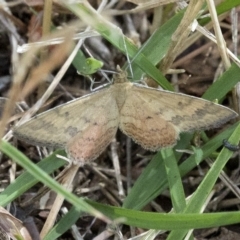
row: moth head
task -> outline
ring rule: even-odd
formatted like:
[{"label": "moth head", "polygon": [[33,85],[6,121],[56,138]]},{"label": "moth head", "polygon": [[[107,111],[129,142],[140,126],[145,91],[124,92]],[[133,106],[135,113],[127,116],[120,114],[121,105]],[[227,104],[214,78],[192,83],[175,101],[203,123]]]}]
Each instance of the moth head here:
[{"label": "moth head", "polygon": [[121,69],[119,65],[117,65],[117,73],[115,74],[113,78],[115,84],[116,83],[123,83],[128,81],[127,78],[127,72],[126,72]]}]

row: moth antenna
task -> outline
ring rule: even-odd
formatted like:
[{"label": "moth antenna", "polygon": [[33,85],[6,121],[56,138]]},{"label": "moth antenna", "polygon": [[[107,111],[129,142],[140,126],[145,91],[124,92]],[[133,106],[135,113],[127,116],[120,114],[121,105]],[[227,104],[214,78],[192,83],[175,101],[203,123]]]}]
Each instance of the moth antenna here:
[{"label": "moth antenna", "polygon": [[132,78],[133,78],[133,72],[130,58],[128,52],[126,43],[125,39],[125,35],[123,33],[121,29],[120,30],[122,34],[123,41],[123,45],[126,53],[127,63],[128,61],[128,68],[127,66],[126,70],[129,68]]},{"label": "moth antenna", "polygon": [[113,80],[110,79],[106,73],[116,74],[116,72],[115,71],[105,70],[101,70],[103,69],[99,70],[100,72],[103,76],[103,77],[109,82],[98,87],[94,88],[93,87],[94,84],[99,82],[101,81],[96,81],[91,78],[90,76],[85,76],[88,77],[91,82],[90,91],[93,92],[104,87],[109,85],[113,83]]},{"label": "moth antenna", "polygon": [[86,77],[90,80],[91,84],[90,86],[90,90],[91,92],[95,90],[94,89],[93,86],[96,81],[94,80],[96,79],[92,79],[92,76],[91,78],[88,74]]}]

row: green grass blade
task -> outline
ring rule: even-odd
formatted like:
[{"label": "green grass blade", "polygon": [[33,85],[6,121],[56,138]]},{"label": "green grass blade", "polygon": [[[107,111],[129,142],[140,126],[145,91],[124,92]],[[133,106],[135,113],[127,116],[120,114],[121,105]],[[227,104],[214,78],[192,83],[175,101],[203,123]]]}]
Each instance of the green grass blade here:
[{"label": "green grass blade", "polygon": [[74,195],[61,186],[60,184],[50,177],[47,173],[43,171],[37,166],[33,163],[23,154],[14,147],[8,143],[4,141],[2,141],[0,145],[0,147],[1,151],[7,155],[18,164],[28,171],[28,172],[38,180],[59,194],[63,196],[68,201],[74,205],[79,211],[84,211],[97,217],[107,220],[101,213],[97,211],[83,200],[79,198],[78,198]]},{"label": "green grass blade", "polygon": [[[184,213],[188,213],[186,214],[200,212],[206,200],[214,186],[220,174],[220,173],[226,164],[227,162],[233,154],[233,152],[225,148],[223,148],[220,153],[216,160],[197,189],[192,196],[189,201],[186,208],[184,209]],[[240,140],[240,124],[239,124],[229,139],[233,144],[238,144]],[[184,230],[186,231],[179,232],[179,231],[174,232],[176,231],[171,232],[168,238],[169,240],[173,240],[177,237],[179,238],[177,239],[182,239],[186,234],[188,230]]]},{"label": "green grass blade", "polygon": [[[127,209],[109,206],[90,201],[87,202],[110,218],[128,225],[149,229],[170,230],[195,229],[215,227],[223,225],[227,225],[236,223],[240,223],[240,211],[230,212],[215,213],[201,214],[190,214],[176,213],[178,214],[170,213],[168,214],[164,213],[159,213],[145,212]],[[179,237],[174,239],[180,239]]]},{"label": "green grass blade", "polygon": [[212,101],[216,99],[222,99],[239,81],[240,69],[236,64],[232,64],[232,65],[228,70],[223,73],[219,79],[212,84],[204,94],[202,97],[205,99]]},{"label": "green grass blade", "polygon": [[[216,7],[217,14],[220,15],[229,11],[233,8],[239,6],[240,4],[240,0],[225,0],[223,1],[218,5]],[[206,24],[212,20],[210,19],[212,18],[208,17],[203,18],[205,19],[199,20],[199,22],[202,26]]]},{"label": "green grass blade", "polygon": [[140,52],[139,53],[136,46],[124,36],[121,30],[109,21],[103,17],[94,9],[86,2],[78,4],[72,3],[74,4],[68,4],[65,2],[63,2],[64,5],[90,26],[100,33],[102,37],[106,39],[123,53],[128,54],[129,58],[134,58],[134,62],[147,74],[154,79],[165,89],[169,90],[173,90],[172,86],[154,65]]},{"label": "green grass blade", "polygon": [[[163,58],[166,54],[168,50],[171,40],[172,34],[174,33],[178,26],[183,16],[183,10],[175,15],[155,31],[148,40],[138,51],[139,52],[146,56],[149,61],[154,65],[158,64]],[[134,71],[134,76],[137,80],[141,78],[143,73],[144,73],[135,63],[134,65],[135,60],[132,65],[133,73]]]},{"label": "green grass blade", "polygon": [[[162,191],[166,189],[168,185],[167,182],[167,177],[162,157],[160,152],[156,154],[137,180],[131,190],[131,191],[125,199],[122,207],[133,209],[140,209],[142,208],[161,193]],[[201,147],[203,155],[200,162],[197,152],[188,158],[178,167],[182,177],[185,175],[195,167],[204,159],[209,156],[215,151],[222,145],[222,140],[228,138],[232,133],[237,126],[238,122],[210,140],[205,144]]]},{"label": "green grass blade", "polygon": [[172,149],[166,149],[161,151],[162,157],[164,161],[164,164],[166,171],[171,198],[172,203],[174,211],[175,212],[177,213],[182,211],[186,206],[185,196],[181,177],[179,170],[178,163],[177,165],[177,160],[175,157]]},{"label": "green grass blade", "polygon": [[[12,183],[0,194],[0,206],[4,207],[5,206],[18,197],[26,191],[37,183],[39,182],[34,176],[27,172],[25,172],[22,174]],[[56,154],[63,155],[64,151],[60,150],[62,151],[56,151],[55,153],[39,162],[37,166],[45,172],[49,174],[60,167],[65,165],[66,161],[63,160],[56,157]]]},{"label": "green grass blade", "polygon": [[79,219],[80,215],[79,211],[74,207],[72,207],[68,213],[62,217],[60,221],[54,226],[44,238],[43,240],[51,240],[56,239],[62,235],[64,233]]}]

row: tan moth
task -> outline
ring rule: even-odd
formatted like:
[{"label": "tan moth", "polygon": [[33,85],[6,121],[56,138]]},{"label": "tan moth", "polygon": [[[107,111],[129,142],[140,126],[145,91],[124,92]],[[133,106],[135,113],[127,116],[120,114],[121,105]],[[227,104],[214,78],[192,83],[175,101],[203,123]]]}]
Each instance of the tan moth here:
[{"label": "tan moth", "polygon": [[123,133],[130,137],[144,148],[149,150],[156,151],[162,148],[171,147],[176,144],[180,132],[186,132],[217,127],[237,116],[237,113],[228,108],[209,101],[183,94],[160,90],[129,82],[126,77],[125,73],[123,72],[116,75],[114,83],[110,86],[42,113],[31,119],[24,124],[14,129],[14,135],[18,138],[34,145],[51,147],[56,148],[65,148],[70,159],[76,164],[83,164],[97,158],[110,143],[114,137],[119,127]]}]

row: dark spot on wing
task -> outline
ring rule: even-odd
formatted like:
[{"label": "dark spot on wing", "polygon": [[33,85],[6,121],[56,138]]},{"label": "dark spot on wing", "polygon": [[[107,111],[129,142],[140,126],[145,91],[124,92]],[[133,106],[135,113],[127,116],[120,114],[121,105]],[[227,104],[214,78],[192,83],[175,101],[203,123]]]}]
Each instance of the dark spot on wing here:
[{"label": "dark spot on wing", "polygon": [[75,127],[69,126],[64,132],[72,137],[73,137],[78,133],[78,129]]},{"label": "dark spot on wing", "polygon": [[183,120],[184,122],[184,117],[180,116],[176,116],[172,118],[171,121],[174,125],[179,125]]}]

